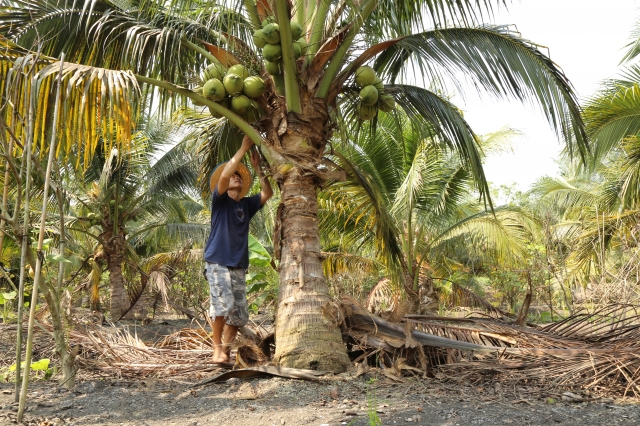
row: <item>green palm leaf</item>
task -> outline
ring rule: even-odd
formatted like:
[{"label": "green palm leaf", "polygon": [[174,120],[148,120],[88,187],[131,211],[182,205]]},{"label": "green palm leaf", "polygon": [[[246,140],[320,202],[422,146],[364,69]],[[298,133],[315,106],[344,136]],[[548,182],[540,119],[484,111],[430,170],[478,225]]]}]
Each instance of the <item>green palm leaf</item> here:
[{"label": "green palm leaf", "polygon": [[398,85],[388,85],[390,91],[396,90],[398,104],[406,111],[409,116],[424,119],[447,146],[457,152],[474,175],[481,195],[485,196],[490,204],[488,185],[486,181],[482,164],[480,149],[477,138],[463,117],[460,110],[448,101],[428,90],[416,86]]},{"label": "green palm leaf", "polygon": [[484,26],[476,28],[451,28],[434,30],[406,37],[380,54],[374,66],[378,71],[387,73],[393,82],[406,70],[407,62],[412,61],[427,81],[457,81],[460,75],[465,75],[477,89],[482,89],[498,97],[513,96],[518,99],[536,101],[541,107],[548,120],[563,139],[570,153],[577,149],[584,160],[587,153],[587,140],[575,93],[566,77],[554,63],[537,49],[537,45],[521,38],[518,33],[505,26]]}]

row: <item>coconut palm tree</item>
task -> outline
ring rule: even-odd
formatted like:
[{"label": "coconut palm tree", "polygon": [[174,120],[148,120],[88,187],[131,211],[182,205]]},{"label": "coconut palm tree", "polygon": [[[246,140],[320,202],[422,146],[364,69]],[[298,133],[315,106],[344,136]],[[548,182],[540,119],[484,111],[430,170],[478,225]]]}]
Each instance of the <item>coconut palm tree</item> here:
[{"label": "coconut palm tree", "polygon": [[[423,128],[413,127],[407,116],[380,114],[375,135],[365,129],[356,140],[335,141],[336,162],[349,172],[346,180],[329,187],[320,194],[322,210],[321,233],[327,247],[334,249],[326,255],[329,272],[339,272],[358,263],[360,268],[367,266],[366,259],[374,260],[383,275],[396,275],[396,292],[402,288],[416,309],[422,309],[434,296],[433,279],[447,279],[457,270],[465,269],[465,264],[491,261],[496,264],[521,264],[526,250],[525,245],[535,232],[536,223],[527,213],[512,206],[503,206],[487,212],[484,205],[477,200],[477,189],[471,174],[459,158],[446,150],[446,145]],[[516,133],[508,128],[482,138],[481,145],[485,153],[496,149]],[[388,280],[380,283],[388,287]]]},{"label": "coconut palm tree", "polygon": [[[281,190],[281,201],[274,240],[274,253],[280,268],[276,359],[281,365],[339,371],[350,365],[330,305],[326,282],[322,272],[317,219],[317,191],[333,174],[333,166],[323,158],[333,132],[362,119],[374,119],[378,108],[391,110],[396,102],[417,122],[426,124],[463,159],[483,195],[488,193],[475,136],[458,109],[429,86],[449,81],[453,88],[462,90],[461,80],[469,81],[471,89],[537,103],[571,151],[586,152],[585,136],[575,96],[564,73],[536,47],[509,26],[479,25],[480,19],[502,0],[424,1],[364,0],[355,2],[262,0],[241,2],[132,0],[128,1],[86,0],[72,3],[54,0],[5,0],[0,11],[0,31],[4,53],[2,63],[2,90],[26,84],[42,96],[34,96],[34,128],[29,134],[12,115],[14,106],[25,116],[25,98],[16,99],[5,111],[9,126],[16,126],[16,138],[31,134],[36,145],[50,120],[46,94],[59,66],[54,59],[65,52],[69,61],[63,67],[66,97],[63,147],[81,145],[86,167],[101,134],[104,145],[127,144],[142,99],[157,99],[156,105],[168,109],[187,103],[187,98],[237,127],[259,146],[271,175]],[[216,83],[206,87],[211,100],[201,95],[204,70],[206,80],[241,62],[251,74],[264,77],[265,90],[245,112],[248,103],[240,99],[229,110],[223,102],[213,101],[224,93]],[[24,80],[24,71],[39,70],[33,80]],[[235,93],[240,86],[236,77],[226,90]],[[369,86],[374,86],[381,100],[375,105],[376,95]],[[371,63],[372,71],[359,68]],[[258,111],[262,117],[252,124]],[[418,84],[401,84],[413,80]]]},{"label": "coconut palm tree", "polygon": [[[198,174],[191,153],[183,151],[184,147],[179,145],[165,152],[173,133],[171,123],[165,123],[163,117],[157,116],[142,123],[143,130],[136,133],[128,151],[123,154],[114,148],[106,154],[99,144],[88,167],[82,170],[70,168],[66,186],[73,197],[73,214],[69,223],[69,229],[77,243],[69,249],[90,253],[92,300],[95,306],[97,294],[97,281],[103,269],[109,271],[110,301],[109,312],[114,321],[138,312],[132,309],[143,292],[150,273],[162,264],[144,259],[159,253],[181,252],[184,245],[203,240],[207,233],[208,221],[201,213],[206,211],[192,185]],[[139,277],[140,283],[133,285],[133,277]]]}]

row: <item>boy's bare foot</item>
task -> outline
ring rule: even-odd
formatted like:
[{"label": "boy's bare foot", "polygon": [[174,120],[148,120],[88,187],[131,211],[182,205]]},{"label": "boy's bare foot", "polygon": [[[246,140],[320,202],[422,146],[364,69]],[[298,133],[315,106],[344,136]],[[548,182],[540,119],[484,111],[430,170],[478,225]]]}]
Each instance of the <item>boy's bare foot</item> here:
[{"label": "boy's bare foot", "polygon": [[229,357],[225,350],[225,348],[223,344],[219,344],[221,345],[214,345],[213,352],[213,362],[216,363],[228,363],[229,361]]}]

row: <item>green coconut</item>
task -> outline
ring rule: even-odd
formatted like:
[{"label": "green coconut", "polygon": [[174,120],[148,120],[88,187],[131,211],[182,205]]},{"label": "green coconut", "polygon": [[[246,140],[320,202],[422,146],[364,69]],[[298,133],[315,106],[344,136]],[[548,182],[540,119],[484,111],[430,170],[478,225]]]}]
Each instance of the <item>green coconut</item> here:
[{"label": "green coconut", "polygon": [[249,124],[252,124],[256,122],[262,115],[262,110],[259,106],[255,101],[251,101],[251,105],[250,106],[245,113],[243,117]]},{"label": "green coconut", "polygon": [[359,94],[361,101],[363,105],[371,106],[375,104],[378,100],[378,91],[373,85],[369,85],[362,88]]},{"label": "green coconut", "polygon": [[253,34],[253,40],[256,47],[260,48],[264,47],[267,43],[266,39],[264,38],[264,34],[262,30],[260,29],[261,30],[256,30]]},{"label": "green coconut", "polygon": [[[203,96],[203,87],[201,86],[197,86],[192,89],[193,92],[202,96]],[[192,103],[196,106],[204,106],[204,104],[200,102],[196,101],[192,99]]]},{"label": "green coconut", "polygon": [[374,82],[373,84],[375,88],[379,91],[385,90],[384,89],[384,85],[382,81],[379,77],[376,77]]},{"label": "green coconut", "polygon": [[217,118],[221,118],[223,115],[217,112],[211,107],[209,106],[208,108],[210,113],[212,117]]},{"label": "green coconut", "polygon": [[384,93],[379,96],[378,103],[377,105],[379,109],[385,112],[390,112],[394,109],[396,104],[393,96],[385,93]]},{"label": "green coconut", "polygon": [[231,73],[227,73],[227,74],[224,78],[223,82],[224,88],[228,95],[233,96],[241,92],[243,88],[243,78],[236,74]]},{"label": "green coconut", "polygon": [[227,97],[217,102],[219,104],[225,108],[230,110],[231,108],[231,98]]},{"label": "green coconut", "polygon": [[214,78],[220,80],[222,80],[227,71],[225,67],[219,64],[216,63],[209,65],[206,69],[203,74],[203,81],[207,81]]},{"label": "green coconut", "polygon": [[305,55],[307,51],[308,45],[308,44],[304,38],[299,38],[301,39],[297,40],[297,43],[299,43],[301,47],[302,55]]},{"label": "green coconut", "polygon": [[302,56],[302,49],[299,42],[293,42],[293,46],[294,56],[296,59]]},{"label": "green coconut", "polygon": [[370,106],[362,104],[359,104],[358,109],[359,118],[365,121],[373,119],[376,116],[377,112],[377,108],[374,106]]},{"label": "green coconut", "polygon": [[277,75],[282,74],[282,69],[281,62],[279,61],[274,62],[266,61],[265,64],[265,68],[268,73],[272,75]]},{"label": "green coconut", "polygon": [[290,23],[291,29],[292,39],[295,40],[301,37],[303,30],[302,26],[297,22],[295,21],[291,21]]},{"label": "green coconut", "polygon": [[233,111],[240,115],[244,115],[251,106],[251,100],[247,97],[243,95],[239,95],[231,98],[231,106]]},{"label": "green coconut", "polygon": [[272,23],[267,25],[263,28],[263,35],[268,44],[276,44],[280,43],[280,38],[279,25],[276,23]]},{"label": "green coconut", "polygon": [[262,49],[263,56],[266,60],[270,62],[274,62],[278,60],[282,57],[282,47],[278,44],[268,44]]},{"label": "green coconut", "polygon": [[376,74],[372,67],[366,66],[362,66],[357,69],[355,73],[355,83],[360,87],[368,86],[369,85],[373,85],[375,82]]},{"label": "green coconut", "polygon": [[208,98],[215,101],[220,100],[226,96],[225,86],[223,84],[220,80],[216,78],[212,78],[205,83],[203,87],[203,95]]},{"label": "green coconut", "polygon": [[237,64],[232,66],[228,69],[227,73],[235,74],[239,76],[244,80],[245,79],[249,76],[249,73],[246,67],[240,64]]},{"label": "green coconut", "polygon": [[256,98],[260,96],[265,92],[266,88],[265,83],[263,79],[257,76],[249,76],[244,81],[243,94],[250,98]]},{"label": "green coconut", "polygon": [[261,23],[262,28],[263,28],[269,24],[277,22],[275,16],[271,15],[269,16],[267,16]]}]

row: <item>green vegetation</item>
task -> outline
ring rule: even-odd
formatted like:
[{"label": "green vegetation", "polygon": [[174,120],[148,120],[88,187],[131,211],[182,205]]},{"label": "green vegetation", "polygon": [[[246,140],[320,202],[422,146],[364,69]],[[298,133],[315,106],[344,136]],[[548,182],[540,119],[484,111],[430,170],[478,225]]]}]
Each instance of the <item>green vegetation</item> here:
[{"label": "green vegetation", "polygon": [[[336,323],[307,320],[322,315],[332,296],[352,295],[376,312],[396,313],[484,310],[493,315],[517,315],[528,294],[533,299],[529,319],[544,321],[613,301],[638,302],[638,247],[640,128],[637,118],[640,95],[637,42],[632,44],[623,76],[609,82],[581,108],[566,76],[544,53],[509,26],[485,25],[479,20],[499,2],[367,0],[359,3],[314,2],[274,0],[230,4],[195,0],[123,2],[84,0],[62,13],[57,1],[19,0],[0,5],[0,87],[7,100],[0,109],[0,173],[4,187],[0,221],[3,269],[13,280],[1,277],[3,320],[22,320],[23,295],[35,295],[31,313],[46,300],[53,317],[57,356],[66,360],[61,382],[72,384],[73,353],[65,344],[72,306],[104,311],[115,321],[124,318],[147,318],[158,313],[203,316],[207,289],[202,275],[202,249],[209,228],[209,176],[215,166],[235,153],[245,133],[258,147],[262,164],[278,192],[251,224],[252,244],[248,289],[252,311],[276,311],[277,358],[280,365],[342,371],[350,364]],[[538,104],[567,147],[563,179],[543,179],[525,194],[513,194],[503,205],[496,205],[483,170],[484,159],[516,134],[511,128],[477,136],[448,93],[469,90]],[[411,69],[422,72],[414,84],[406,84]]]}]

